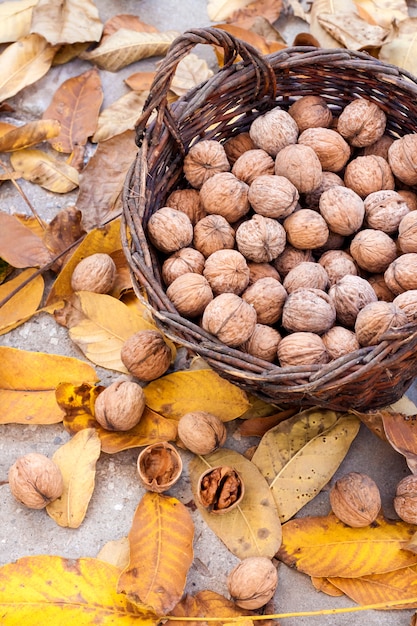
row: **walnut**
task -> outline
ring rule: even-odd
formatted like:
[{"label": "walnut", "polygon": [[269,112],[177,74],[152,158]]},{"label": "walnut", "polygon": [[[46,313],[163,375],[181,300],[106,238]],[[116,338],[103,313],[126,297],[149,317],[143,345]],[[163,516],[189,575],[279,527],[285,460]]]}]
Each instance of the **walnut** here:
[{"label": "walnut", "polygon": [[249,279],[249,285],[254,283],[261,278],[271,277],[281,282],[281,278],[278,271],[269,263],[256,263],[248,260],[247,264],[250,272]]},{"label": "walnut", "polygon": [[329,493],[330,502],[333,512],[342,522],[351,527],[359,528],[368,526],[377,519],[381,508],[381,498],[379,489],[375,482],[367,475],[356,472],[351,472],[336,480]]},{"label": "walnut", "polygon": [[373,192],[387,189],[393,190],[395,185],[393,174],[387,161],[380,156],[371,155],[367,156],[359,156],[351,160],[346,167],[344,177],[344,182],[346,186],[350,188],[363,198]]},{"label": "walnut", "polygon": [[303,250],[295,248],[288,243],[285,248],[281,254],[274,260],[274,265],[279,273],[281,275],[285,277],[293,267],[296,267],[300,263],[306,261],[313,261],[314,259],[312,252],[309,249]]},{"label": "walnut", "polygon": [[264,150],[273,157],[283,148],[288,145],[296,143],[299,132],[298,126],[292,117],[285,111],[277,106],[254,119],[250,127],[249,132],[250,136],[256,147]]},{"label": "walnut", "polygon": [[394,175],[402,182],[408,185],[413,185],[417,184],[417,134],[413,133],[414,134],[407,134],[393,142],[388,151],[388,161]]},{"label": "walnut", "polygon": [[333,117],[331,110],[323,97],[314,95],[308,95],[300,98],[291,105],[288,112],[296,122],[301,134],[306,128],[324,127],[328,127],[331,125]]},{"label": "walnut", "polygon": [[239,294],[249,285],[249,269],[243,255],[238,250],[218,250],[210,255],[206,260],[203,273],[215,295],[228,292],[232,293]]},{"label": "walnut", "polygon": [[407,317],[403,310],[391,302],[379,301],[370,303],[361,309],[357,316],[354,329],[359,342],[363,346],[377,345],[382,340],[384,333],[388,330],[404,326],[408,321]]},{"label": "walnut", "polygon": [[224,216],[213,214],[205,217],[198,222],[194,228],[194,236],[193,241],[194,247],[206,257],[210,256],[214,252],[221,249],[233,249],[235,242],[235,231]]},{"label": "walnut", "polygon": [[353,327],[357,316],[360,310],[369,303],[377,301],[377,296],[368,281],[361,277],[349,274],[343,277],[331,286],[328,293],[336,309],[336,316],[339,323],[348,327]]},{"label": "walnut", "polygon": [[342,235],[331,230],[329,230],[329,235],[325,243],[321,246],[315,249],[315,253],[320,255],[327,251],[332,250],[338,250],[344,248],[345,244],[345,237]]},{"label": "walnut", "polygon": [[389,265],[384,274],[385,281],[388,287],[393,293],[397,295],[411,289],[417,289],[417,253],[405,253],[397,258]]},{"label": "walnut", "polygon": [[417,289],[411,289],[396,296],[393,300],[393,304],[402,309],[406,315],[409,322],[411,323],[415,323],[417,319]]},{"label": "walnut", "polygon": [[204,455],[210,454],[225,444],[227,434],[224,424],[217,416],[207,412],[199,411],[195,411],[184,414],[178,422],[178,436],[186,448],[195,454]]},{"label": "walnut", "polygon": [[253,285],[248,287],[242,294],[243,300],[252,306],[255,310],[257,314],[257,322],[261,324],[273,324],[279,320],[281,316],[284,303],[287,297],[287,291],[280,282],[273,278],[268,277],[257,280]]},{"label": "walnut", "polygon": [[140,385],[134,382],[125,380],[119,380],[114,382],[103,390],[97,397],[94,406],[94,415],[96,420],[104,429],[112,431],[125,431],[129,430],[138,424],[143,414],[145,407],[145,395]]},{"label": "walnut", "polygon": [[319,186],[314,190],[311,193],[305,194],[304,198],[305,200],[305,207],[311,209],[318,210],[319,206],[319,201],[322,194],[325,191],[336,185],[340,186],[344,186],[344,182],[342,178],[336,173],[327,171],[323,171],[322,176],[322,180]]},{"label": "walnut", "polygon": [[386,128],[386,116],[383,110],[375,103],[361,98],[357,98],[344,107],[338,118],[337,130],[352,146],[359,147],[364,147],[372,144],[383,136]]},{"label": "walnut", "polygon": [[217,173],[230,171],[230,165],[224,148],[222,144],[215,140],[201,140],[190,148],[184,159],[183,170],[185,177],[192,187],[196,189],[200,189],[205,181]]},{"label": "walnut", "polygon": [[319,158],[313,149],[306,145],[298,144],[294,144],[281,149],[276,156],[275,161],[275,174],[279,176],[284,176],[290,180],[300,193],[310,193],[316,189],[321,184],[322,178],[322,167]]},{"label": "walnut", "polygon": [[335,323],[336,317],[336,310],[328,294],[322,290],[311,288],[301,288],[289,294],[284,304],[282,315],[282,325],[287,331],[296,332],[309,332],[321,334],[328,330]]},{"label": "walnut", "polygon": [[282,176],[272,175],[262,175],[254,178],[250,186],[248,196],[249,202],[255,212],[266,217],[281,219],[285,218],[293,212],[297,206],[299,195],[298,191],[294,185],[286,178]]},{"label": "walnut", "polygon": [[182,473],[183,465],[181,457],[177,449],[171,444],[167,442],[158,442],[147,446],[140,452],[137,462],[137,468],[139,479],[144,488],[151,492],[161,493],[166,491],[172,487],[179,479]]},{"label": "walnut", "polygon": [[373,288],[377,296],[378,300],[382,300],[387,302],[391,302],[395,299],[395,294],[389,289],[385,281],[383,274],[372,274],[367,277],[368,281]]},{"label": "walnut", "polygon": [[349,145],[338,132],[329,128],[309,128],[301,133],[298,139],[299,144],[311,147],[317,155],[321,164],[323,170],[334,172],[340,171],[347,163],[351,155],[351,149]]},{"label": "walnut", "polygon": [[360,347],[356,334],[352,331],[342,326],[335,325],[323,334],[322,337],[323,342],[330,357],[333,360],[358,350]]},{"label": "walnut", "polygon": [[321,337],[317,334],[309,332],[294,332],[282,338],[278,346],[277,354],[279,362],[282,367],[302,365],[325,364],[329,361],[329,355]]},{"label": "walnut", "polygon": [[361,197],[354,191],[344,186],[333,186],[322,193],[319,202],[319,210],[331,230],[336,233],[345,236],[351,235],[359,230],[362,225],[365,213],[364,203]]},{"label": "walnut", "polygon": [[368,229],[363,229],[357,233],[353,238],[350,245],[350,253],[359,267],[373,273],[380,273],[385,271],[390,264],[397,256],[397,248],[395,243],[388,234],[380,230]]},{"label": "walnut", "polygon": [[229,223],[233,223],[248,213],[250,207],[248,199],[248,185],[234,176],[231,172],[225,172],[223,173],[215,174],[204,183],[200,190],[201,200],[204,208],[208,214],[218,214],[223,216]]},{"label": "walnut", "polygon": [[245,558],[232,569],[228,575],[227,580],[227,585],[230,596],[236,605],[246,610],[254,610],[263,607],[274,595],[278,582],[278,577],[277,570],[269,558],[262,556],[254,556]]},{"label": "walnut", "polygon": [[323,217],[315,211],[310,209],[300,209],[286,218],[283,224],[288,241],[293,247],[300,249],[311,249],[318,248],[326,243],[329,235],[329,229],[327,224]]},{"label": "walnut", "polygon": [[163,262],[161,273],[164,282],[167,286],[183,274],[191,272],[202,274],[204,266],[205,260],[204,256],[197,249],[186,247],[188,248],[182,248],[171,255]]},{"label": "walnut", "polygon": [[393,190],[383,190],[371,193],[364,199],[365,214],[367,225],[371,228],[383,231],[388,234],[392,234],[396,232],[403,217],[408,214],[410,210],[406,202],[399,193]]},{"label": "walnut", "polygon": [[104,294],[110,292],[114,285],[116,278],[116,266],[110,255],[103,253],[96,253],[82,259],[74,268],[71,278],[71,288],[75,291],[87,291]]},{"label": "walnut", "polygon": [[326,271],[330,285],[332,285],[345,275],[349,274],[358,275],[357,267],[352,256],[344,250],[328,250],[323,253],[318,260],[318,262]]},{"label": "walnut", "polygon": [[193,226],[201,219],[205,217],[206,213],[202,205],[199,191],[195,189],[178,189],[171,193],[166,201],[166,206],[182,211],[188,216]]},{"label": "walnut", "polygon": [[364,148],[362,154],[366,156],[371,155],[375,155],[383,157],[386,160],[388,160],[388,152],[389,148],[393,142],[394,138],[387,134],[383,134],[380,138],[373,143],[365,147]]},{"label": "walnut", "polygon": [[410,190],[407,190],[399,189],[398,192],[402,197],[405,201],[411,212],[417,210],[417,194]]},{"label": "walnut", "polygon": [[168,207],[163,207],[154,212],[149,219],[147,228],[150,241],[154,244],[157,249],[167,254],[174,252],[191,244],[193,237],[193,227],[189,218],[186,214],[181,211]]},{"label": "walnut", "polygon": [[417,524],[417,477],[413,474],[405,477],[397,484],[396,495],[393,502],[395,511],[400,519],[409,524]]},{"label": "walnut", "polygon": [[201,323],[204,330],[214,335],[222,342],[229,346],[236,347],[248,340],[254,331],[257,320],[255,309],[247,303],[238,295],[231,293],[224,293],[215,297],[207,306],[203,314]]},{"label": "walnut", "polygon": [[233,165],[242,153],[255,148],[255,145],[250,137],[249,132],[242,132],[238,134],[233,136],[226,141],[223,145],[230,164]]},{"label": "walnut", "polygon": [[244,484],[240,475],[235,469],[228,466],[218,466],[207,470],[199,477],[197,488],[197,495],[199,503],[209,512],[215,514],[223,514],[228,512],[237,506],[242,501],[244,494]]},{"label": "walnut", "polygon": [[408,253],[417,252],[417,211],[409,211],[401,220],[398,227],[398,242],[401,252]]},{"label": "walnut", "polygon": [[9,487],[11,492],[15,499],[29,508],[36,509],[41,509],[61,496],[64,488],[61,470],[55,462],[44,455],[39,453],[30,453],[18,458],[10,468],[8,474]]},{"label": "walnut", "polygon": [[322,290],[326,290],[329,283],[329,277],[324,267],[317,263],[309,261],[311,262],[302,262],[290,271],[284,279],[283,285],[287,292],[291,293],[297,289],[309,287]]},{"label": "walnut", "polygon": [[277,357],[277,349],[281,339],[280,333],[274,328],[268,325],[257,323],[254,331],[250,338],[245,343],[240,346],[241,350],[253,356],[269,362],[275,361]]},{"label": "walnut", "polygon": [[143,330],[135,333],[128,338],[123,344],[121,350],[121,360],[129,372],[140,380],[147,382],[158,378],[164,374],[170,365],[172,356],[170,348],[166,343],[162,334],[156,330]]},{"label": "walnut", "polygon": [[284,250],[286,242],[286,236],[284,228],[279,222],[274,219],[255,214],[252,218],[240,224],[236,232],[236,242],[238,249],[248,260],[260,263],[274,260]]},{"label": "walnut", "polygon": [[250,185],[257,176],[269,174],[272,175],[274,172],[274,160],[265,150],[259,149],[252,149],[242,154],[235,163],[232,168],[232,172],[237,178]]},{"label": "walnut", "polygon": [[206,306],[213,298],[213,293],[209,283],[204,276],[196,273],[185,273],[174,280],[167,288],[166,294],[178,312],[187,317],[196,317],[202,314]]}]

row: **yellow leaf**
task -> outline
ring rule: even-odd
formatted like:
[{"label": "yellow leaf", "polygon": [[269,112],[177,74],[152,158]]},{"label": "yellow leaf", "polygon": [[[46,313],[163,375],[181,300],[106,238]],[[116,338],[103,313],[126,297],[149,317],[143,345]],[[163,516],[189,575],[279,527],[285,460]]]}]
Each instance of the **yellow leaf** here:
[{"label": "yellow leaf", "polygon": [[134,129],[140,112],[147,98],[148,92],[137,93],[132,91],[127,93],[101,112],[98,119],[97,128],[91,140],[97,143],[101,141],[105,141],[130,129]]},{"label": "yellow leaf", "polygon": [[[219,594],[209,590],[204,590],[197,593],[193,596],[187,594],[176,606],[169,614],[176,617],[209,617],[218,616],[226,619],[218,622],[219,626],[224,626],[227,618],[234,617],[239,617],[245,614],[244,610],[238,607],[235,603]],[[174,621],[167,619],[166,626],[177,626],[179,621]],[[188,624],[195,626],[202,622],[188,622]],[[179,622],[179,624],[183,625],[187,622]],[[239,624],[243,623],[239,619]]]},{"label": "yellow leaf", "polygon": [[0,81],[0,102],[12,97],[25,87],[32,84],[44,76],[51,66],[56,49],[50,46],[44,38],[35,34],[31,34],[8,46],[0,55],[0,66],[4,69]]},{"label": "yellow leaf", "polygon": [[132,602],[139,602],[153,609],[156,614],[167,614],[180,600],[184,591],[188,571],[193,561],[193,545],[194,527],[192,519],[186,507],[175,498],[147,491],[143,497],[135,512],[129,536],[130,558],[129,564],[120,576],[117,587],[118,592],[123,592]]},{"label": "yellow leaf", "polygon": [[417,74],[417,17],[410,17],[400,22],[395,28],[395,32],[392,41],[383,45],[380,50],[379,59],[386,62],[396,65],[414,74]]},{"label": "yellow leaf", "polygon": [[405,19],[409,16],[407,4],[406,0],[354,0],[357,11],[360,16],[372,23],[378,24],[384,28],[389,28],[394,22],[398,22]]},{"label": "yellow leaf", "polygon": [[75,384],[87,381],[96,382],[97,378],[95,371],[89,364],[74,358],[37,352],[30,352],[4,346],[0,346],[0,404],[2,408],[0,415],[0,423],[45,424],[50,424],[62,421],[64,415],[55,400],[55,390],[62,380],[68,380]]},{"label": "yellow leaf", "polygon": [[321,577],[322,578],[315,577],[311,577],[311,581],[315,589],[333,597],[339,597],[344,595],[343,591],[337,588],[329,579]]},{"label": "yellow leaf", "polygon": [[[4,334],[17,327],[31,317],[36,311],[42,299],[44,288],[44,282],[42,276],[39,275],[25,286],[20,289],[13,297],[0,308],[0,335]],[[0,286],[0,301],[21,285],[24,281],[35,273],[36,269],[27,269],[20,274],[15,278]]]},{"label": "yellow leaf", "polygon": [[277,557],[291,567],[315,577],[342,577],[355,578],[388,572],[417,564],[417,555],[403,549],[415,531],[415,526],[401,521],[390,521],[379,518],[374,525],[363,528],[352,528],[345,525],[333,515],[323,517],[309,517],[292,520],[283,525],[283,541]]},{"label": "yellow leaf", "polygon": [[156,616],[131,603],[125,595],[116,592],[117,579],[120,573],[117,567],[97,559],[85,558],[75,560],[54,556],[41,555],[23,558],[0,568],[0,613],[2,617],[2,626],[43,626],[47,624],[64,626],[90,624],[94,623],[109,626],[116,623],[125,626],[156,626],[161,621]]},{"label": "yellow leaf", "polygon": [[7,1],[0,4],[0,43],[5,43],[18,41],[29,34],[32,14],[32,8],[36,5],[37,0],[16,0],[14,1]]},{"label": "yellow leaf", "polygon": [[123,537],[117,540],[112,540],[105,543],[98,553],[96,558],[111,564],[121,570],[125,569],[129,563],[129,554],[130,550],[128,537]]},{"label": "yellow leaf", "polygon": [[60,124],[57,120],[51,119],[44,119],[26,123],[19,127],[8,132],[0,137],[0,152],[8,152],[23,149],[42,142],[50,138],[55,137],[59,134],[60,128]]},{"label": "yellow leaf", "polygon": [[11,164],[20,177],[31,182],[38,184],[44,188],[55,193],[66,193],[76,188],[79,182],[79,176],[77,170],[63,161],[59,161],[41,150],[33,149],[26,149],[13,153],[10,158]]},{"label": "yellow leaf", "polygon": [[33,10],[31,32],[39,34],[52,44],[67,44],[85,42],[99,41],[103,28],[96,5],[92,0],[50,0],[39,0]]},{"label": "yellow leaf", "polygon": [[[234,555],[241,559],[250,556],[265,556],[272,558],[278,550],[281,543],[281,526],[273,496],[266,481],[255,465],[237,452],[223,448],[211,454],[203,457],[194,457],[189,464],[189,471],[194,498],[201,515],[207,524],[217,535]],[[197,494],[198,480],[202,473],[208,469],[219,465],[223,465],[231,467],[241,474],[245,489],[244,497],[237,507],[223,514],[213,514],[204,509],[199,502]]]},{"label": "yellow leaf", "polygon": [[161,56],[165,55],[170,45],[179,34],[177,31],[154,32],[140,32],[124,28],[122,28],[104,39],[103,43],[90,52],[86,52],[80,56],[91,62],[97,64],[100,68],[110,71],[115,72],[128,65],[142,59],[155,56]]},{"label": "yellow leaf", "polygon": [[221,377],[212,370],[195,370],[193,371],[179,371],[169,374],[149,383],[144,389],[147,405],[158,413],[173,419],[179,419],[185,413],[193,411],[207,411],[216,415],[223,421],[229,421],[238,417],[248,409],[249,403],[245,392]]},{"label": "yellow leaf", "polygon": [[340,12],[355,11],[355,5],[353,0],[314,0],[314,1],[311,7],[310,20],[310,27],[309,31],[319,42],[321,47],[326,48],[336,48],[340,47],[340,43],[324,30],[319,21],[319,16],[323,14],[329,14],[334,15],[340,13]]},{"label": "yellow leaf", "polygon": [[11,265],[16,268],[24,268],[44,265],[48,263],[52,260],[52,256],[39,236],[26,226],[15,216],[0,212],[0,257]]},{"label": "yellow leaf", "polygon": [[84,429],[72,437],[72,439],[56,450],[52,458],[60,469],[63,476],[64,488],[62,495],[57,499],[48,504],[46,508],[48,515],[61,527],[78,528],[84,519],[94,488],[95,483],[96,463],[100,455],[101,448],[100,439],[95,429]]},{"label": "yellow leaf", "polygon": [[217,22],[225,20],[228,17],[234,12],[245,7],[254,0],[208,0],[207,11],[209,18],[212,22]]},{"label": "yellow leaf", "polygon": [[213,75],[213,71],[208,66],[207,62],[196,55],[191,53],[186,56],[178,63],[170,88],[176,95],[181,96],[191,89],[209,78]]}]

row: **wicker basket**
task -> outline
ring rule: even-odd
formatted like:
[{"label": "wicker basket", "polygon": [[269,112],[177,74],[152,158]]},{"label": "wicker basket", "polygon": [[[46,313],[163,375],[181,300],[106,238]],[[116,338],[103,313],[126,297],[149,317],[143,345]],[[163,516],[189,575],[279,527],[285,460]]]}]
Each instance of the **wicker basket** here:
[{"label": "wicker basket", "polygon": [[[280,367],[226,346],[195,324],[179,315],[165,294],[160,274],[161,260],[145,236],[147,222],[152,213],[163,205],[168,196],[175,188],[187,186],[182,170],[183,157],[192,143],[201,138],[223,140],[247,130],[256,116],[276,106],[287,109],[298,96],[314,94],[323,96],[336,113],[355,97],[361,96],[377,102],[388,116],[387,132],[396,137],[417,130],[417,78],[395,67],[378,61],[367,54],[343,49],[289,48],[264,57],[250,46],[217,28],[189,30],[174,41],[158,71],[137,127],[138,154],[127,176],[123,198],[123,244],[133,278],[135,291],[140,298],[144,293],[157,324],[168,337],[203,358],[220,375],[260,398],[284,408],[320,406],[342,411],[351,408],[364,411],[393,403],[403,395],[417,374],[417,324],[410,324],[389,334],[376,346],[363,348],[324,365]],[[211,78],[168,107],[167,96],[177,64],[196,44],[213,44],[224,49],[225,66]],[[156,113],[152,123],[148,124],[149,116]]]}]

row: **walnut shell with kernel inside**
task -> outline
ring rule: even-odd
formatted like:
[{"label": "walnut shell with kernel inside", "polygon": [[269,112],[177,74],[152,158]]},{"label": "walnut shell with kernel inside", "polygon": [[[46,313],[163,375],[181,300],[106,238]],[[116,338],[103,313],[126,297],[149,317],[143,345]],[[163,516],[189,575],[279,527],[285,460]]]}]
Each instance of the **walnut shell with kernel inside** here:
[{"label": "walnut shell with kernel inside", "polygon": [[38,509],[42,509],[62,495],[64,486],[61,470],[55,462],[44,455],[39,453],[30,453],[18,458],[10,468],[8,474],[9,487],[11,492],[15,499],[29,508]]},{"label": "walnut shell with kernel inside", "polygon": [[94,415],[96,420],[104,429],[112,431],[125,431],[129,430],[138,424],[143,414],[145,407],[145,395],[140,385],[134,382],[126,380],[120,380],[114,382],[103,390],[97,397],[94,406]]},{"label": "walnut shell with kernel inside", "polygon": [[264,556],[252,556],[244,559],[234,567],[228,575],[227,580],[227,586],[231,597],[236,605],[246,610],[253,610],[258,609],[265,605],[274,595],[278,582],[278,577],[277,570],[270,559]]},{"label": "walnut shell with kernel inside", "polygon": [[121,350],[121,360],[129,372],[140,380],[147,382],[158,378],[163,375],[170,366],[172,355],[171,350],[161,333],[155,330],[143,330],[135,333],[128,338],[123,344]]},{"label": "walnut shell with kernel inside", "polygon": [[104,294],[110,292],[114,285],[116,278],[116,266],[110,255],[103,253],[96,253],[82,259],[74,268],[71,278],[71,288],[75,291],[87,291]]},{"label": "walnut shell with kernel inside", "polygon": [[183,415],[178,422],[178,437],[187,449],[195,454],[204,455],[210,454],[219,448],[224,445],[227,436],[226,429],[223,422],[215,415],[208,412],[200,411],[193,411]]},{"label": "walnut shell with kernel inside", "polygon": [[334,514],[344,523],[351,527],[359,528],[368,526],[377,519],[381,508],[381,498],[379,489],[375,482],[368,475],[355,472],[350,472],[337,480],[334,484],[329,493],[330,503]]}]

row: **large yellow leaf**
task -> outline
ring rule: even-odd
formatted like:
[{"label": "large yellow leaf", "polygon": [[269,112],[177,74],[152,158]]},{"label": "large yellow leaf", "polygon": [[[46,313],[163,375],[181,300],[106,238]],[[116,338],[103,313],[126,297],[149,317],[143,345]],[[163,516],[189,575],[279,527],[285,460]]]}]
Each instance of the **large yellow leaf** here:
[{"label": "large yellow leaf", "polygon": [[137,93],[132,91],[125,94],[101,112],[98,119],[97,128],[91,140],[97,143],[101,141],[105,141],[130,129],[134,129],[138,118],[149,92],[145,92]]},{"label": "large yellow leaf", "polygon": [[[44,279],[39,275],[28,283],[28,284],[17,291],[17,293],[0,308],[0,335],[5,334],[31,317],[36,311],[41,301],[44,289]],[[35,269],[27,269],[20,274],[15,278],[0,286],[0,301],[11,293],[27,279],[33,275],[36,271]]]},{"label": "large yellow leaf", "polygon": [[166,417],[178,419],[185,413],[193,411],[206,411],[215,414],[223,421],[230,421],[240,416],[249,406],[249,402],[245,392],[221,377],[212,370],[204,369],[205,370],[179,371],[169,374],[149,383],[144,389],[147,406]]},{"label": "large yellow leaf", "polygon": [[[223,626],[227,623],[227,618],[241,616],[248,612],[240,608],[232,601],[219,594],[209,590],[198,591],[194,596],[186,595],[169,614],[176,617],[213,617],[213,616],[225,618],[222,622],[217,622]],[[169,626],[175,626],[179,623],[168,619],[166,623]],[[243,626],[243,622],[239,619],[239,624]],[[196,626],[199,622],[190,622]],[[248,623],[253,624],[252,619]]]},{"label": "large yellow leaf", "polygon": [[65,380],[70,381],[74,384],[79,384],[85,381],[97,382],[97,376],[94,369],[88,364],[75,358],[38,352],[30,352],[4,346],[0,346],[0,403],[1,407],[0,418],[0,423],[49,424],[62,421],[63,413],[55,400],[55,390],[59,383]]},{"label": "large yellow leaf", "polygon": [[105,38],[103,43],[90,52],[85,52],[81,57],[94,63],[104,70],[115,72],[130,64],[145,58],[165,55],[170,45],[179,34],[177,31],[154,32],[140,32],[124,28],[121,28],[111,35]]},{"label": "large yellow leaf", "polygon": [[66,44],[99,41],[103,28],[96,5],[92,0],[39,0],[33,10],[31,32],[41,35],[52,44]]},{"label": "large yellow leaf", "polygon": [[5,43],[18,41],[29,34],[32,14],[32,9],[36,4],[38,0],[11,0],[0,3],[0,43]]},{"label": "large yellow leaf", "polygon": [[12,97],[25,87],[35,82],[45,75],[51,65],[56,49],[48,44],[44,38],[35,34],[31,34],[8,46],[0,55],[0,66],[3,68],[0,80],[0,102]]},{"label": "large yellow leaf", "polygon": [[43,115],[44,119],[52,118],[59,121],[61,129],[59,135],[49,142],[55,150],[65,153],[71,153],[75,147],[84,146],[89,138],[95,132],[98,117],[103,98],[100,75],[97,69],[93,68],[80,75],[70,78],[63,82],[55,93],[50,104]]},{"label": "large yellow leaf", "polygon": [[92,558],[84,558],[76,560],[68,559],[57,556],[39,555],[20,559],[14,563],[7,564],[0,568],[0,613],[2,617],[2,626],[46,626],[46,624],[65,626],[95,624],[102,626],[156,626],[160,620],[150,612],[132,604],[124,594],[117,593],[116,588],[119,572],[118,568],[104,561]]},{"label": "large yellow leaf", "polygon": [[38,184],[44,188],[55,193],[66,193],[76,188],[79,183],[79,176],[77,170],[63,161],[59,161],[43,151],[35,149],[26,149],[13,153],[10,158],[12,166],[19,176],[31,182]]},{"label": "large yellow leaf", "polygon": [[414,74],[417,74],[417,17],[410,17],[400,22],[395,28],[395,35],[391,41],[381,47],[379,56],[380,60],[396,65]]},{"label": "large yellow leaf", "polygon": [[403,548],[415,531],[415,526],[401,521],[390,521],[379,518],[374,525],[363,528],[352,528],[345,525],[333,515],[323,517],[309,517],[292,520],[283,525],[283,541],[277,557],[288,565],[311,576],[318,577],[338,577],[355,578],[388,572],[417,564],[417,555]]},{"label": "large yellow leaf", "polygon": [[407,4],[406,0],[354,0],[358,14],[365,19],[372,23],[378,24],[384,28],[389,28],[394,22],[398,22],[405,19],[409,16]]},{"label": "large yellow leaf", "polygon": [[337,14],[341,12],[355,12],[355,5],[353,0],[314,0],[311,7],[310,22],[310,33],[318,40],[321,47],[326,48],[336,48],[340,47],[340,43],[327,33],[319,23],[318,16],[322,14]]},{"label": "large yellow leaf", "polygon": [[63,477],[64,489],[61,496],[46,506],[47,514],[61,527],[78,528],[84,519],[95,485],[96,463],[100,455],[101,450],[100,439],[95,429],[84,429],[73,436],[70,440],[55,451],[52,458],[60,469]]},{"label": "large yellow leaf", "polygon": [[[237,452],[224,448],[204,457],[195,456],[189,464],[189,470],[194,499],[203,518],[207,524],[217,535],[231,552],[241,559],[250,556],[264,556],[272,558],[278,550],[281,543],[281,526],[274,499],[266,481],[253,463]],[[233,468],[240,473],[245,487],[244,497],[239,505],[233,509],[223,514],[213,514],[204,509],[199,502],[197,494],[198,481],[202,473],[208,469],[220,465],[225,465]]]},{"label": "large yellow leaf", "polygon": [[167,614],[180,600],[184,591],[188,571],[193,561],[193,545],[194,527],[192,519],[186,507],[175,498],[147,491],[143,497],[135,512],[129,536],[130,550],[130,559],[129,564],[120,575],[117,587],[118,592],[123,592],[131,600],[150,607],[158,614]]},{"label": "large yellow leaf", "polygon": [[57,136],[60,130],[60,125],[58,121],[54,119],[45,118],[42,120],[38,120],[30,122],[8,132],[0,137],[0,152],[5,152],[23,149],[42,142],[50,138]]},{"label": "large yellow leaf", "polygon": [[208,0],[207,11],[209,18],[212,22],[219,22],[224,20],[228,17],[234,12],[245,7],[253,1],[251,0]]},{"label": "large yellow leaf", "polygon": [[47,264],[53,259],[51,254],[39,236],[26,226],[14,215],[10,215],[0,211],[0,257],[12,266],[16,268],[30,268],[36,266],[42,266]]}]

